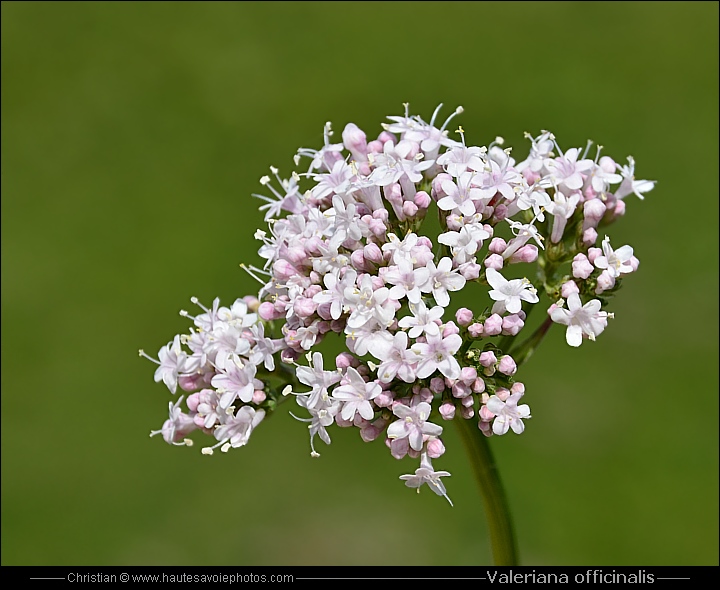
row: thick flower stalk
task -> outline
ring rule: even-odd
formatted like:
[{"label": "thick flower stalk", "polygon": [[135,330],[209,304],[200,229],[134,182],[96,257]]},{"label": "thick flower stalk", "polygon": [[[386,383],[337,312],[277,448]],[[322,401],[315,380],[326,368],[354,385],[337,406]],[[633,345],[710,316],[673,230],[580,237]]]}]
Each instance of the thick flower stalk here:
[{"label": "thick flower stalk", "polygon": [[[458,108],[437,128],[438,106],[429,123],[407,112],[393,117],[373,141],[353,123],[345,125],[341,142],[333,143],[330,123],[326,124],[321,149],[300,148],[295,157],[296,170],[284,179],[275,168],[260,180],[267,229],[258,231],[260,265],[244,267],[261,284],[257,296],[245,297],[224,308],[217,299],[208,307],[193,299],[200,313],[180,312],[194,324],[187,334],[175,336],[158,354],[156,376],[175,395],[179,387],[188,396],[170,404],[168,418],[158,433],[170,444],[191,445],[190,433],[198,429],[212,440],[201,451],[207,455],[245,445],[260,422],[289,399],[301,407],[294,416],[308,425],[311,455],[319,456],[316,438],[329,445],[332,426],[357,428],[363,441],[382,439],[395,459],[410,457],[420,462],[414,473],[400,476],[410,488],[424,485],[450,501],[443,479],[451,474],[433,468],[445,451],[442,423],[452,420],[470,421],[486,436],[522,433],[532,412],[525,400],[525,385],[516,378],[518,367],[534,351],[553,322],[561,325],[572,348],[598,338],[614,315],[603,310],[626,276],[638,270],[638,260],[630,246],[612,243],[604,228],[625,213],[625,197],[633,194],[642,199],[655,182],[634,179],[634,159],[622,166],[592,147],[562,149],[549,131],[532,138],[528,157],[517,163],[499,137],[487,147],[467,146],[462,128],[450,137],[448,123],[463,110]],[[526,317],[546,297],[547,318],[533,335],[524,336]],[[329,335],[341,339],[346,350],[327,360],[315,347]],[[471,289],[475,309],[452,307],[456,292]],[[429,236],[423,221],[430,214],[439,218],[440,234]]]}]

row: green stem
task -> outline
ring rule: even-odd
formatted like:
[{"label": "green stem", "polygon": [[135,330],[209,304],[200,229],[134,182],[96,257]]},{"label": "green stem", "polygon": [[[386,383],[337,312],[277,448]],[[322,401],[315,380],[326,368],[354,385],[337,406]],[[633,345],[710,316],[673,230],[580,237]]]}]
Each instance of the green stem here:
[{"label": "green stem", "polygon": [[493,556],[496,566],[506,566],[519,565],[519,559],[512,524],[508,502],[503,489],[498,470],[491,452],[487,437],[477,427],[476,420],[465,420],[458,417],[454,421],[458,426],[462,439],[468,453],[482,496],[488,525]]}]

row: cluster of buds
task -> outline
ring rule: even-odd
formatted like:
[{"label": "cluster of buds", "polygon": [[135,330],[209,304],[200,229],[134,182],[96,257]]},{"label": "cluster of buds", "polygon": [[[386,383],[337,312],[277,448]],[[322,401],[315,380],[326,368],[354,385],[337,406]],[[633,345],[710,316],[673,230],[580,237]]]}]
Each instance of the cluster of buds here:
[{"label": "cluster of buds", "polygon": [[[587,157],[592,145],[562,151],[549,131],[532,138],[529,156],[518,164],[499,137],[487,147],[467,146],[462,128],[451,139],[447,125],[463,108],[456,109],[439,128],[435,124],[439,106],[428,123],[407,113],[391,118],[374,141],[352,122],[344,127],[341,143],[333,143],[330,123],[324,126],[324,144],[319,150],[300,148],[295,157],[296,170],[285,180],[275,168],[259,181],[270,195],[259,195],[269,230],[256,232],[264,265],[243,267],[261,284],[257,297],[240,298],[228,309],[216,301],[192,319],[195,327],[160,350],[155,380],[188,393],[186,413],[178,400],[159,433],[170,444],[192,444],[187,435],[197,428],[216,440],[202,450],[206,454],[245,445],[257,424],[280,404],[293,397],[305,414],[294,417],[309,424],[311,456],[317,456],[315,437],[330,444],[329,426],[357,427],[364,442],[383,438],[392,456],[420,458],[420,468],[402,478],[410,488],[425,485],[449,500],[441,478],[450,475],[431,466],[445,451],[438,422],[455,419],[474,420],[486,436],[522,433],[531,410],[522,401],[526,388],[514,375],[553,322],[565,325],[567,343],[574,347],[601,334],[612,315],[602,310],[624,276],[638,269],[638,261],[629,245],[614,249],[607,235],[597,248],[598,230],[625,213],[624,197],[634,194],[641,198],[655,182],[635,179],[633,158],[623,167],[597,149],[592,159]],[[528,316],[544,293],[550,301],[546,322],[526,340],[519,339]],[[344,347],[331,368],[316,347],[330,333],[343,340]],[[488,301],[475,309],[450,310],[452,294],[467,288],[475,289],[474,301]],[[514,264],[521,270],[535,262],[538,290],[528,278],[509,278]],[[429,213],[438,217],[441,231],[433,237],[420,232]]]}]

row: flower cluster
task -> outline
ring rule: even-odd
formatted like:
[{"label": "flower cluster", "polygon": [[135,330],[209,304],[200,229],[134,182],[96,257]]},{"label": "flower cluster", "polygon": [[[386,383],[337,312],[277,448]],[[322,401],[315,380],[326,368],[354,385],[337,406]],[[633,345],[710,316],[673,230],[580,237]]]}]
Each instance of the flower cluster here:
[{"label": "flower cluster", "polygon": [[[188,392],[187,413],[171,402],[169,418],[158,433],[171,444],[190,444],[187,434],[198,428],[218,441],[203,452],[242,446],[264,416],[292,397],[305,413],[296,419],[309,423],[311,455],[317,456],[315,437],[330,444],[329,426],[356,427],[365,442],[383,438],[392,456],[420,458],[420,468],[402,478],[410,488],[427,484],[435,493],[448,497],[440,478],[450,473],[434,470],[431,462],[444,454],[440,421],[473,418],[486,436],[523,432],[530,410],[522,401],[526,387],[514,375],[553,322],[566,326],[567,343],[574,347],[601,334],[612,315],[602,310],[625,276],[638,268],[638,261],[629,245],[614,249],[607,236],[598,245],[598,229],[624,214],[626,195],[642,197],[655,183],[634,178],[633,158],[623,167],[597,149],[589,159],[590,146],[562,151],[549,131],[532,138],[528,158],[517,163],[499,137],[487,147],[467,146],[462,128],[451,139],[447,125],[463,109],[457,108],[440,127],[435,125],[440,106],[428,122],[407,112],[391,118],[374,141],[353,123],[345,125],[340,143],[332,143],[331,124],[324,125],[324,145],[318,150],[301,148],[295,156],[296,170],[285,180],[275,168],[259,181],[270,195],[259,195],[269,229],[256,231],[263,265],[244,268],[262,284],[257,296],[237,300],[230,308],[220,307],[218,300],[192,319],[195,327],[160,350],[155,380]],[[550,300],[547,319],[528,339],[519,340],[529,314],[544,293]],[[475,288],[474,301],[487,292],[487,307],[451,309],[452,295],[466,288]],[[346,345],[331,368],[315,346],[331,333]],[[423,221],[433,211],[439,220],[440,232],[432,236]],[[537,289],[527,277],[529,263],[537,263]]]}]

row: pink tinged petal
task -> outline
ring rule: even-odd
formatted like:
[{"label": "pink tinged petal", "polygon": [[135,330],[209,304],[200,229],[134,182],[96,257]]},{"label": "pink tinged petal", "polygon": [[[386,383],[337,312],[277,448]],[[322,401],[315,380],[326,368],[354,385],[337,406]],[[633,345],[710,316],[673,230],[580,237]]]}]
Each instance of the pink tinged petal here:
[{"label": "pink tinged petal", "polygon": [[407,422],[403,419],[401,419],[394,422],[388,426],[387,431],[387,436],[391,439],[398,439],[407,436],[407,430],[406,426]]},{"label": "pink tinged petal", "polygon": [[512,429],[516,434],[520,434],[524,431],[525,427],[524,423],[521,419],[515,418],[517,419],[513,419],[510,425]]},{"label": "pink tinged petal", "polygon": [[615,254],[617,258],[624,262],[628,261],[633,255],[633,248],[628,245],[625,245],[616,250]]},{"label": "pink tinged petal", "polygon": [[568,188],[572,190],[577,190],[583,187],[583,180],[582,176],[579,172],[575,172],[572,174],[563,181],[563,184]]},{"label": "pink tinged petal", "polygon": [[422,432],[427,435],[437,437],[441,435],[443,431],[442,427],[435,424],[429,423],[425,423],[423,426]]},{"label": "pink tinged petal", "polygon": [[457,361],[454,357],[450,356],[446,356],[443,360],[438,363],[437,366],[441,373],[446,377],[450,379],[457,379],[460,375],[461,369]]},{"label": "pink tinged petal", "polygon": [[413,383],[415,380],[415,373],[413,369],[408,364],[404,364],[399,367],[397,372],[397,376],[402,380],[407,383]]},{"label": "pink tinged petal", "polygon": [[582,304],[579,295],[576,293],[572,293],[567,299],[568,308],[572,313],[582,308]]},{"label": "pink tinged petal", "polygon": [[354,418],[357,408],[357,404],[350,402],[345,405],[342,410],[341,415],[342,418],[347,421],[351,420]]},{"label": "pink tinged petal", "polygon": [[521,299],[530,303],[537,303],[539,300],[537,294],[530,291],[526,289],[522,291],[519,295]]},{"label": "pink tinged petal", "polygon": [[582,330],[581,326],[577,325],[569,325],[566,332],[566,340],[569,345],[575,347],[579,347],[582,343]]},{"label": "pink tinged petal", "polygon": [[432,293],[435,300],[437,304],[443,307],[447,307],[450,302],[450,298],[448,292],[444,288],[438,289],[433,288]]},{"label": "pink tinged petal", "polygon": [[437,368],[436,363],[431,359],[422,360],[418,365],[416,372],[417,377],[421,379],[425,378],[431,375]]},{"label": "pink tinged petal", "polygon": [[531,417],[530,413],[530,409],[528,405],[527,404],[523,404],[517,407],[517,413],[519,417],[525,419],[525,418],[529,418]]},{"label": "pink tinged petal", "polygon": [[437,206],[441,209],[447,211],[451,211],[457,207],[457,202],[451,197],[447,196],[442,198],[437,202]]},{"label": "pink tinged petal", "polygon": [[374,416],[374,411],[370,402],[366,400],[360,404],[357,409],[360,414],[363,418],[367,420],[371,420]]},{"label": "pink tinged petal", "polygon": [[499,435],[503,435],[508,432],[509,426],[509,421],[507,417],[503,416],[497,416],[493,423],[493,430],[494,434]]},{"label": "pink tinged petal", "polygon": [[607,269],[608,267],[608,261],[606,257],[604,256],[600,256],[595,259],[594,264],[597,268],[602,269]]},{"label": "pink tinged petal", "polygon": [[517,313],[521,310],[522,306],[520,298],[517,296],[512,296],[507,299],[505,303],[506,310],[512,314]]},{"label": "pink tinged petal", "polygon": [[497,415],[501,414],[505,408],[505,403],[496,396],[491,396],[486,404],[487,409],[494,414]]},{"label": "pink tinged petal", "polygon": [[416,451],[422,450],[423,442],[423,438],[422,434],[419,429],[415,428],[410,432],[409,438],[408,436],[410,447]]}]

